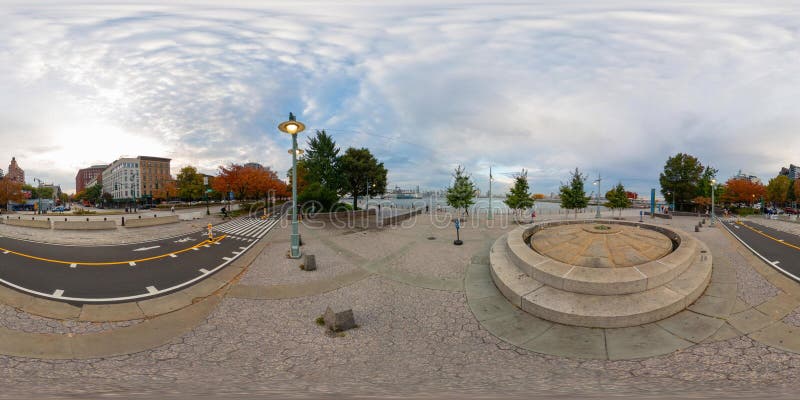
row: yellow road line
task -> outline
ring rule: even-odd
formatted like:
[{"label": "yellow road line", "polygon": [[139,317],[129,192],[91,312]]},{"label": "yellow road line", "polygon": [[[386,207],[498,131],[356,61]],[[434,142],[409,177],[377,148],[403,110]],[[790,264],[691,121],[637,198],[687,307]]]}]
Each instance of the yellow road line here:
[{"label": "yellow road line", "polygon": [[800,251],[800,247],[786,242],[784,240],[778,239],[763,232],[747,225],[740,221],[736,223],[740,225],[741,225],[763,236],[773,240],[777,242]]},{"label": "yellow road line", "polygon": [[208,244],[218,243],[228,235],[222,235],[210,240],[207,239],[191,247],[184,249],[156,256],[133,260],[124,261],[102,262],[90,262],[68,261],[56,260],[39,257],[18,252],[8,249],[0,248],[0,252],[7,252],[11,254],[35,260],[68,265],[74,264],[84,266],[97,266],[118,265],[143,262],[169,257],[172,254],[178,254],[192,250],[192,249],[201,247]]}]

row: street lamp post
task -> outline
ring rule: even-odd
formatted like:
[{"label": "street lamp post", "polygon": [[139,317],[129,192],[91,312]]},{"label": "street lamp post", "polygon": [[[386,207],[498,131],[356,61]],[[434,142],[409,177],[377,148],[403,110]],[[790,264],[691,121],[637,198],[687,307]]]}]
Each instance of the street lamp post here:
[{"label": "street lamp post", "polygon": [[204,175],[203,179],[204,189],[204,195],[207,208],[207,216],[211,215],[210,214],[209,202],[208,197],[208,177]]},{"label": "street lamp post", "polygon": [[601,218],[600,207],[600,203],[601,183],[602,179],[600,174],[598,172],[598,178],[596,181],[592,182],[598,186],[598,187],[596,199],[597,202],[596,207],[596,213],[595,217],[597,218]]},{"label": "street lamp post", "polygon": [[290,258],[296,259],[301,257],[299,245],[299,229],[297,215],[297,134],[303,131],[306,126],[302,123],[297,121],[294,115],[290,112],[289,120],[281,123],[278,127],[279,130],[292,136],[292,230],[291,237]]},{"label": "street lamp post", "polygon": [[490,165],[489,178],[489,189],[488,193],[489,201],[489,207],[487,219],[489,220],[493,220],[492,199],[492,185],[493,177],[491,171],[491,167]]},{"label": "street lamp post", "polygon": [[711,227],[715,226],[715,190],[716,180],[712,178],[711,182],[712,184],[711,188],[712,194],[711,215],[710,220],[711,218],[710,225]]}]

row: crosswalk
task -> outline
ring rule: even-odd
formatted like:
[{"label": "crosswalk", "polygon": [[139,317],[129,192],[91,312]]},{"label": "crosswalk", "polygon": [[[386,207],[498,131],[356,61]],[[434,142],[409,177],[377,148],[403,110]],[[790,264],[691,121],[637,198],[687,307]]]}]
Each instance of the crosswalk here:
[{"label": "crosswalk", "polygon": [[257,218],[246,217],[236,219],[213,227],[213,232],[221,232],[227,234],[230,239],[249,241],[258,240],[268,233],[280,220],[276,218],[261,219]]}]

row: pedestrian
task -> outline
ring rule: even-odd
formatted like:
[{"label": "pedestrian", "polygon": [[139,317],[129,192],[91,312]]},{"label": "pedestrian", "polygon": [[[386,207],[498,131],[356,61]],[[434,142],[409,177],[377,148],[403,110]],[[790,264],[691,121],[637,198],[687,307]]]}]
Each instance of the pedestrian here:
[{"label": "pedestrian", "polygon": [[175,207],[173,206],[175,205],[171,206],[171,213],[174,213],[175,211]]},{"label": "pedestrian", "polygon": [[533,210],[531,214],[531,223],[535,223],[534,222],[536,215],[535,210]]},{"label": "pedestrian", "polygon": [[425,210],[426,215],[428,212],[429,214],[429,205],[426,205]]}]

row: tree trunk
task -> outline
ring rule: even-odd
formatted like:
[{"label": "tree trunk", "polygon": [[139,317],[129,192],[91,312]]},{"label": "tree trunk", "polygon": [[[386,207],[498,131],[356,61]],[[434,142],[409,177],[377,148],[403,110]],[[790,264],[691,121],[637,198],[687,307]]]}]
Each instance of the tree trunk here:
[{"label": "tree trunk", "polygon": [[354,192],[353,199],[353,209],[354,211],[357,210],[357,196]]}]

